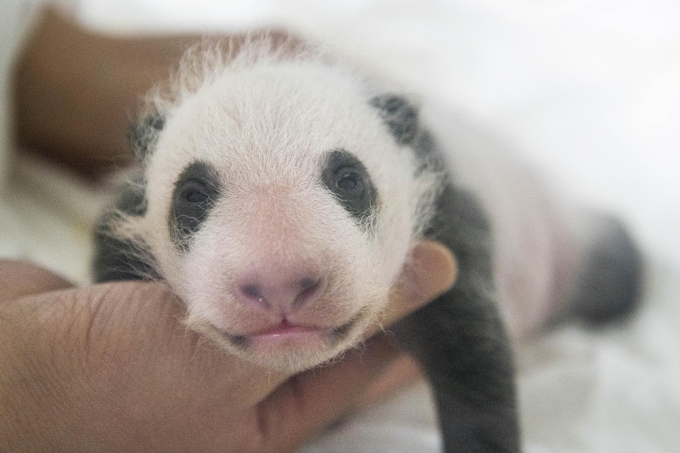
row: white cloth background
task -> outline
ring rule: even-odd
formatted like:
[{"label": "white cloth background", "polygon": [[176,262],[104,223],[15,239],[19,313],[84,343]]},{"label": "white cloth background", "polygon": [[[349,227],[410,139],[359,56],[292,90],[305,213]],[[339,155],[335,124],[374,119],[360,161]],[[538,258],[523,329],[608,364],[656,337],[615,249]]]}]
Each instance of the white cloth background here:
[{"label": "white cloth background", "polygon": [[[230,30],[258,25],[285,25],[339,44],[343,49],[397,76],[415,90],[443,100],[506,139],[565,192],[587,203],[618,213],[627,221],[646,254],[649,270],[644,307],[630,324],[593,333],[569,325],[521,347],[518,353],[520,399],[526,452],[655,453],[680,451],[680,4],[673,0],[555,0],[547,2],[528,0],[348,0],[340,3],[306,0],[195,0],[186,3],[163,0],[84,0],[77,15],[92,27],[119,32],[186,30]],[[82,282],[86,277],[87,227],[95,209],[85,192],[55,176],[64,190],[59,214],[47,208],[36,191],[15,197],[16,217],[0,221],[0,250],[12,250],[14,255],[32,257]],[[354,418],[303,448],[303,452],[436,452],[439,448],[427,391],[423,385]],[[29,164],[17,169],[34,178],[29,186],[45,184],[46,173]],[[40,206],[27,214],[30,203]]]}]

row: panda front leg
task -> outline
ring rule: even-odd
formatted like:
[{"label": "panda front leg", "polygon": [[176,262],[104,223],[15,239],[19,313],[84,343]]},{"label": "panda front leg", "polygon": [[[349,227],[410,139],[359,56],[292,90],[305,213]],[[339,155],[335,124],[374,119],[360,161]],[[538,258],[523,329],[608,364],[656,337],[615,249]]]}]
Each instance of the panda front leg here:
[{"label": "panda front leg", "polygon": [[446,244],[456,257],[459,271],[457,282],[451,290],[397,325],[395,332],[400,343],[418,359],[428,376],[434,391],[446,452],[520,452],[520,433],[516,403],[515,374],[511,346],[501,319],[496,298],[492,259],[494,247],[489,220],[481,205],[470,192],[458,188],[449,182],[439,196],[434,217],[424,236]]},{"label": "panda front leg", "polygon": [[520,452],[520,446],[513,363],[509,343],[497,313],[492,307],[471,299],[465,288],[458,286],[401,323],[396,330],[398,338],[404,347],[415,355],[425,370],[434,392],[444,444],[444,452]]}]

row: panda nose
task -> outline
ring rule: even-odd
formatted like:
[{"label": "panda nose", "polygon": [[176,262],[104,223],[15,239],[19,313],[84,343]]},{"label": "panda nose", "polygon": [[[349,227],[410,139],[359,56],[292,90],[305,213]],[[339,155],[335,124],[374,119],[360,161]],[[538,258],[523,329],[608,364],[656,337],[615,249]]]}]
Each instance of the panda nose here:
[{"label": "panda nose", "polygon": [[277,312],[277,314],[288,315],[293,313],[306,306],[310,305],[321,297],[327,287],[327,278],[306,272],[285,272],[273,273],[252,275],[239,281],[236,286],[234,292],[237,299],[247,305],[254,306],[260,309]]}]

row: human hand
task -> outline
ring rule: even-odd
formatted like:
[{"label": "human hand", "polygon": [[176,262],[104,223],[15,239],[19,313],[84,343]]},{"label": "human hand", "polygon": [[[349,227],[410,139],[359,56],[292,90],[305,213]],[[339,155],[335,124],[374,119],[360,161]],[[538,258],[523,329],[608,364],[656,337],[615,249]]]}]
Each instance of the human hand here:
[{"label": "human hand", "polygon": [[[350,351],[333,365],[314,369],[292,377],[258,368],[226,354],[183,325],[184,308],[164,286],[150,283],[128,282],[69,289],[69,284],[41,268],[13,263],[0,263],[0,280],[4,289],[0,305],[0,421],[0,443],[13,451],[157,451],[284,452],[292,450],[338,418],[382,396],[412,372],[412,364],[385,338],[368,339],[365,349]],[[381,324],[388,325],[419,308],[453,285],[456,274],[455,260],[443,245],[426,241],[416,246],[413,263],[405,272],[405,277],[394,293]]]}]

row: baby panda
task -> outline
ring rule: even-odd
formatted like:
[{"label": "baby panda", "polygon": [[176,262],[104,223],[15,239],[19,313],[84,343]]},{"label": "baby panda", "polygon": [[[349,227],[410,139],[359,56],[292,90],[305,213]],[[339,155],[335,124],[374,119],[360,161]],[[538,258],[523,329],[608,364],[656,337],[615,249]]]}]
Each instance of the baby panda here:
[{"label": "baby panda", "polygon": [[405,97],[318,50],[254,39],[243,45],[238,53],[198,49],[186,56],[172,89],[156,97],[149,113],[131,130],[131,147],[141,163],[140,173],[123,189],[116,204],[103,214],[96,229],[95,280],[99,282],[140,279],[164,280],[187,306],[187,325],[213,340],[229,353],[268,368],[296,372],[327,362],[358,343],[383,310],[416,242],[426,237],[444,243],[455,255],[460,273],[454,288],[392,328],[399,342],[418,359],[432,384],[446,452],[520,452],[511,341],[565,317],[576,316],[597,323],[624,316],[635,307],[641,271],[639,254],[619,221],[581,212],[550,196],[536,178],[493,141],[473,132],[461,119],[427,105],[418,108]]}]

